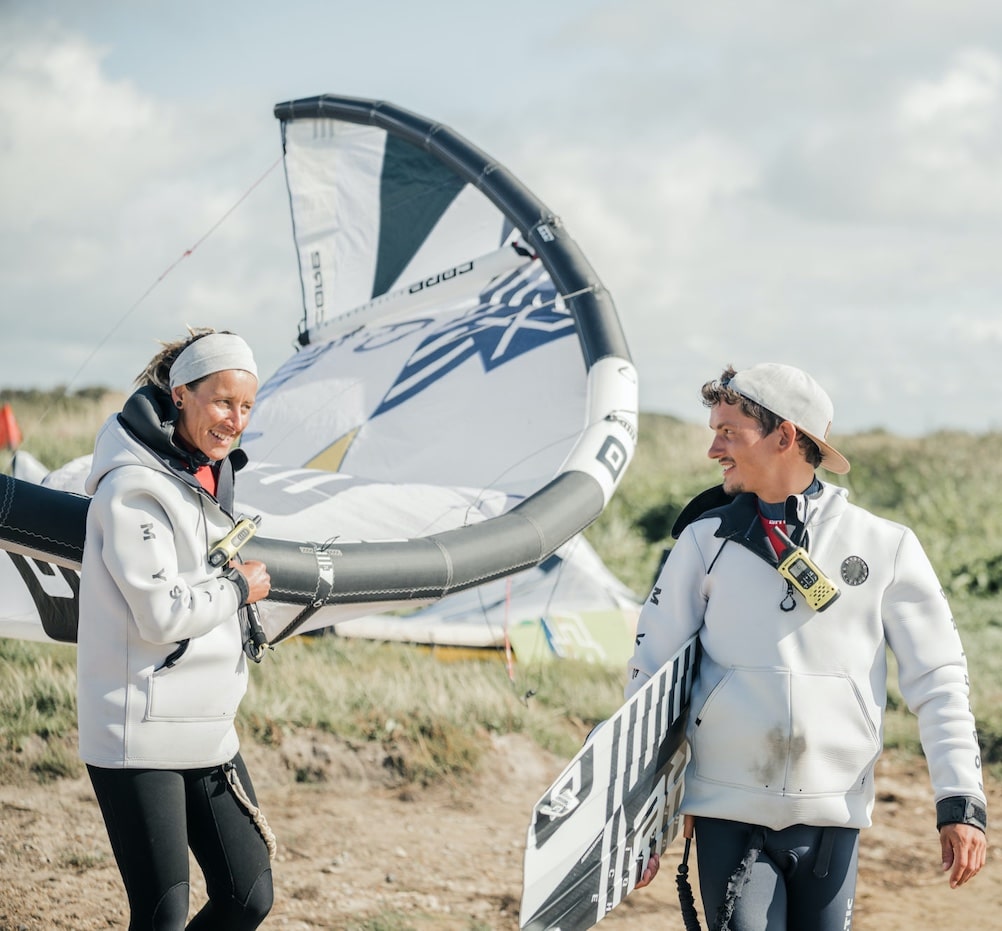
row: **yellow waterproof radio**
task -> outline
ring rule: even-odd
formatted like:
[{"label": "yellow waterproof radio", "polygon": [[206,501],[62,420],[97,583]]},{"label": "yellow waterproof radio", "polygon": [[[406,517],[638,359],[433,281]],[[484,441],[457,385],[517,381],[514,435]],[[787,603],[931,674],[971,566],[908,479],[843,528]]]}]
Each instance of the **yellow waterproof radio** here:
[{"label": "yellow waterproof radio", "polygon": [[839,597],[839,590],[825,575],[802,546],[797,546],[781,528],[775,528],[775,532],[785,547],[779,555],[778,571],[785,578],[802,594],[811,608],[819,612],[824,610]]},{"label": "yellow waterproof radio", "polygon": [[212,547],[208,556],[209,563],[214,567],[219,567],[229,562],[243,545],[256,534],[261,516],[242,517],[227,535]]}]

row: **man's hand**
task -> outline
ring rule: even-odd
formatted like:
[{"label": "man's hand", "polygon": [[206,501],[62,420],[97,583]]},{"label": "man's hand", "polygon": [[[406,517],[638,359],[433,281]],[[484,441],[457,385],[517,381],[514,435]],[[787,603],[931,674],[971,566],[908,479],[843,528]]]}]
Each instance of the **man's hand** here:
[{"label": "man's hand", "polygon": [[634,888],[639,889],[648,885],[658,873],[660,862],[658,853],[652,853],[647,866],[640,879],[636,884]]},{"label": "man's hand", "polygon": [[979,828],[965,824],[945,824],[940,830],[940,837],[942,853],[942,867],[944,871],[950,871],[949,883],[951,888],[958,888],[975,876],[985,864],[987,846],[986,835]]}]

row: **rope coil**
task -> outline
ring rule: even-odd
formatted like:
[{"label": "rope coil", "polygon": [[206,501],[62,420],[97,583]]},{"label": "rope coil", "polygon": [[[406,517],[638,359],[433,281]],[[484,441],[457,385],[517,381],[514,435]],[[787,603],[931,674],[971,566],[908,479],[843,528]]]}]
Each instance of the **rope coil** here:
[{"label": "rope coil", "polygon": [[267,847],[270,860],[274,860],[277,854],[277,840],[260,808],[255,805],[245,790],[240,781],[235,765],[231,762],[223,765],[223,770],[228,784],[235,797],[249,814]]}]

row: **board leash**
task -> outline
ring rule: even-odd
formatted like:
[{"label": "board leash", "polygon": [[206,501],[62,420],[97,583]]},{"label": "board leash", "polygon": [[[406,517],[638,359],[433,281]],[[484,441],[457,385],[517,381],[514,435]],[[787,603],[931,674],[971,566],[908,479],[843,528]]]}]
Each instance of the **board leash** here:
[{"label": "board leash", "polygon": [[[738,898],[750,875],[751,868],[760,853],[763,842],[754,837],[743,859],[728,881],[726,895],[718,910],[715,922],[710,931],[730,931],[730,921]],[[689,868],[688,861],[691,844],[691,838],[686,837],[682,860],[677,868],[676,883],[681,914],[685,931],[702,931],[692,889],[688,879]]]},{"label": "board leash", "polygon": [[677,870],[676,883],[681,912],[685,931],[701,931],[700,925],[693,892],[688,877],[689,868],[688,861],[692,839],[686,836],[683,856]]}]

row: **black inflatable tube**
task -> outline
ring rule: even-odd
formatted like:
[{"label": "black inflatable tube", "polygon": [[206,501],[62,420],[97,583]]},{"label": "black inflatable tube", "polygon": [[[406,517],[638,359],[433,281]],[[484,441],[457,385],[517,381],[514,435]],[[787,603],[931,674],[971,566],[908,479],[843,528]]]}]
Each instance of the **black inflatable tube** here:
[{"label": "black inflatable tube", "polygon": [[0,474],[0,538],[6,545],[2,548],[78,570],[82,559],[86,525],[86,514],[90,501],[87,497],[47,488]]},{"label": "black inflatable tube", "polygon": [[[411,540],[343,543],[330,546],[254,537],[242,550],[246,558],[265,561],[272,579],[271,601],[305,606],[315,602],[322,555],[333,568],[334,588],[324,599],[324,604],[344,604],[370,601],[437,598],[536,565],[576,532],[583,512],[590,512],[593,520],[601,512],[603,500],[597,481],[581,472],[567,472],[546,486],[552,498],[531,497],[506,513],[483,523]],[[88,498],[0,475],[0,537],[6,550],[79,570],[82,560]],[[553,500],[563,500],[564,507],[550,507]],[[400,571],[390,576],[386,567],[397,566]]]}]

